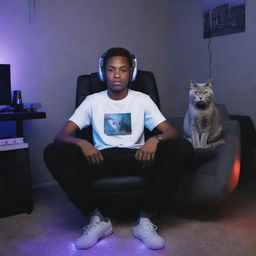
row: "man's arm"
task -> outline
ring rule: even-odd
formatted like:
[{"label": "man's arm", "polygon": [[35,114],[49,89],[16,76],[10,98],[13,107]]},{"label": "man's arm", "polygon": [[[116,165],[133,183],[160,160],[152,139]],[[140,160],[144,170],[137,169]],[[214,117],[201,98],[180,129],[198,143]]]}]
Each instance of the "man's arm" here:
[{"label": "man's arm", "polygon": [[68,121],[64,126],[57,134],[55,138],[56,141],[59,141],[72,144],[78,146],[81,150],[85,157],[89,165],[100,165],[104,160],[104,159],[100,151],[95,148],[91,143],[86,140],[80,138],[76,138],[72,136],[79,127],[73,122],[72,121]]},{"label": "man's arm", "polygon": [[178,138],[179,136],[179,135],[176,129],[170,125],[168,121],[164,121],[160,123],[156,128],[161,134],[160,133],[161,139],[161,141],[165,141],[170,140],[174,138]]},{"label": "man's arm", "polygon": [[155,156],[157,149],[159,143],[165,141],[170,140],[179,136],[178,133],[175,128],[174,128],[166,121],[162,121],[156,128],[160,133],[160,135],[156,136],[150,137],[141,148],[139,148],[135,155],[136,160],[137,160],[142,168],[146,167],[152,164],[155,158]]}]

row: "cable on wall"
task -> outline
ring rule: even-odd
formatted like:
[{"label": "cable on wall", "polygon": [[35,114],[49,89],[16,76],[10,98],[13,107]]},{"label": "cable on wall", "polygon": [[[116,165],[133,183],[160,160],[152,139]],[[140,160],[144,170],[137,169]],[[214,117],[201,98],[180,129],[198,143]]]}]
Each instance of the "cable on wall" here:
[{"label": "cable on wall", "polygon": [[212,57],[211,42],[211,36],[210,36],[208,41],[208,45],[209,59],[208,68],[209,66],[209,78],[212,79]]},{"label": "cable on wall", "polygon": [[28,20],[29,18],[29,23],[33,22],[32,21],[32,12],[35,12],[36,6],[36,0],[28,0],[29,15]]}]

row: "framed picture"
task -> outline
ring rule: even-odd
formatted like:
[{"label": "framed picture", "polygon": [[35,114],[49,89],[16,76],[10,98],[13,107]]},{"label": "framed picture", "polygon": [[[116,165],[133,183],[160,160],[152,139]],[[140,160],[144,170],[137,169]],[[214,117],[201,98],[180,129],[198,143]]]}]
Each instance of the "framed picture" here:
[{"label": "framed picture", "polygon": [[204,38],[219,36],[229,34],[237,33],[245,31],[245,0],[202,0],[203,10],[203,32]]}]

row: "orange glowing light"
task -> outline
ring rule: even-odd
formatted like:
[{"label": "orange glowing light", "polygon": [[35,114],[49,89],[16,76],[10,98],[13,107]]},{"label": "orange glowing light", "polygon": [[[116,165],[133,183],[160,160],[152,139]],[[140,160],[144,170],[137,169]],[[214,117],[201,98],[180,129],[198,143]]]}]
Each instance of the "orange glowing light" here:
[{"label": "orange glowing light", "polygon": [[235,157],[234,162],[232,168],[232,170],[228,184],[228,191],[229,193],[233,192],[238,184],[240,175],[240,142],[237,137],[235,143],[236,150],[235,148]]}]

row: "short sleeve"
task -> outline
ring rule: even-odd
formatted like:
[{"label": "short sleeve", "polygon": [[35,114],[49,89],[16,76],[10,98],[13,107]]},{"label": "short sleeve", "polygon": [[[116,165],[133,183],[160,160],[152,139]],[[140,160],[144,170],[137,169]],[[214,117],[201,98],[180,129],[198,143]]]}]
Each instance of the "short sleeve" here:
[{"label": "short sleeve", "polygon": [[166,119],[162,114],[155,103],[153,101],[149,96],[146,96],[145,109],[144,115],[145,127],[151,131],[162,122],[166,120]]},{"label": "short sleeve", "polygon": [[90,125],[91,123],[92,109],[91,102],[89,97],[87,97],[79,106],[75,111],[73,114],[69,119],[69,120],[73,122],[81,129],[86,127]]}]

